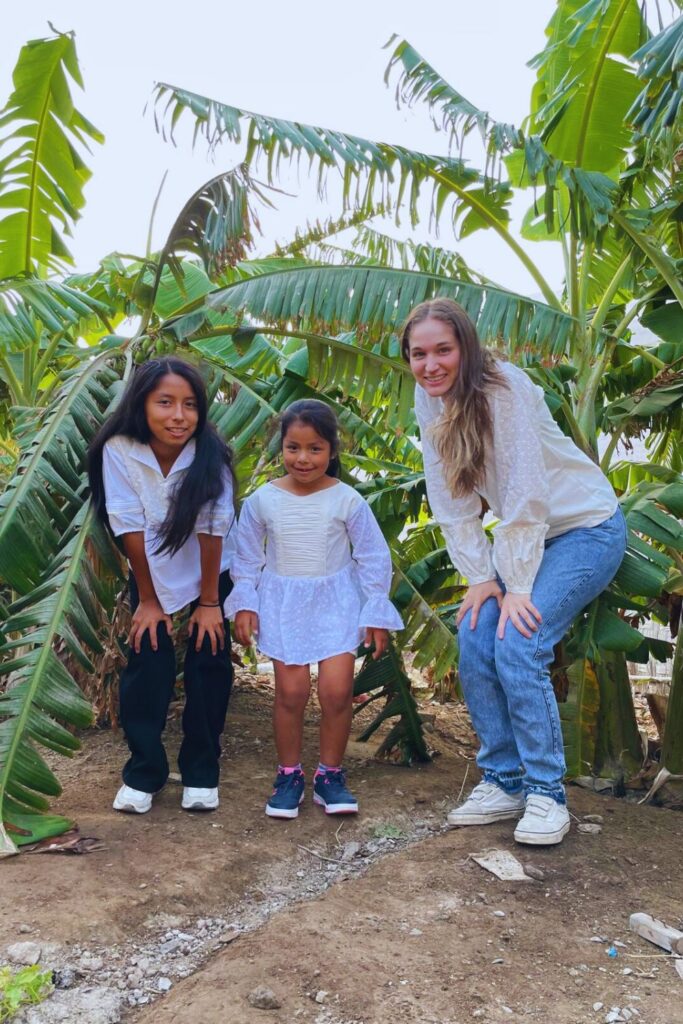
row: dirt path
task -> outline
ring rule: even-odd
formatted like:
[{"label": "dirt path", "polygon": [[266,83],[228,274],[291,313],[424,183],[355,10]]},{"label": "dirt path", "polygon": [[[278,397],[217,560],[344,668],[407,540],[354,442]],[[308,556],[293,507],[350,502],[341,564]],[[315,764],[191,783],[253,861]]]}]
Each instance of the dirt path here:
[{"label": "dirt path", "polygon": [[[573,832],[559,849],[524,851],[514,845],[509,822],[479,830],[442,831],[443,813],[457,798],[466,770],[474,782],[473,739],[461,710],[429,707],[437,717],[430,740],[442,754],[429,766],[407,770],[365,759],[365,746],[351,744],[350,769],[363,811],[357,820],[330,820],[307,802],[297,822],[272,822],[262,814],[273,771],[268,692],[243,683],[236,690],[227,740],[220,809],[212,815],[188,815],[179,809],[180,788],[172,784],[157,798],[152,814],[141,818],[118,815],[109,810],[124,755],[123,740],[109,733],[91,733],[80,756],[60,774],[66,788],[57,809],[77,817],[82,834],[101,837],[106,849],[83,857],[26,854],[3,862],[0,948],[28,939],[42,946],[42,962],[59,967],[66,987],[25,1020],[243,1024],[264,1019],[331,1024],[381,1024],[396,1020],[435,1022],[545,1020],[558,1024],[603,1021],[613,1006],[633,1013],[632,1020],[653,1024],[683,1023],[683,984],[667,960],[631,956],[657,952],[627,932],[629,913],[642,909],[680,926],[683,908],[680,882],[682,815],[570,790],[573,814],[602,814],[605,828],[597,837]],[[491,845],[505,847],[543,871],[544,879],[513,884],[499,882],[467,858]],[[268,1011],[251,1007],[246,998],[259,983],[272,987],[282,1008]],[[314,764],[316,714],[312,709],[306,731],[307,763]],[[615,960],[605,953],[613,940],[624,941]],[[177,747],[178,727],[171,723],[168,748]],[[83,1009],[88,997],[98,1011]]]}]

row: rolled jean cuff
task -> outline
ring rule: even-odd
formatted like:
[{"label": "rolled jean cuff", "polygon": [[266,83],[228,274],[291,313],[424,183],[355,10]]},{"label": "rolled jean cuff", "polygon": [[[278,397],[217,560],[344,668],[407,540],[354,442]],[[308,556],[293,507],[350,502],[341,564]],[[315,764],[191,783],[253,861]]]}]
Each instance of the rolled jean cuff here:
[{"label": "rolled jean cuff", "polygon": [[539,785],[524,785],[525,796],[536,794],[553,799],[557,803],[564,806],[567,802],[564,787],[546,787]]},{"label": "rolled jean cuff", "polygon": [[499,773],[488,769],[484,769],[484,781],[496,785],[507,793],[512,794],[518,794],[522,789],[522,781],[524,773],[521,769],[516,772],[509,772]]}]

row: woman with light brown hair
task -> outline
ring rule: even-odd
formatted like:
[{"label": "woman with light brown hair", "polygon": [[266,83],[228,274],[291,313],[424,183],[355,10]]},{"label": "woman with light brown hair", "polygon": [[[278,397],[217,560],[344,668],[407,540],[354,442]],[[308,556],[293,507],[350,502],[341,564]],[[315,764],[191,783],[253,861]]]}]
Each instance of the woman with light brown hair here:
[{"label": "woman with light brown hair", "polygon": [[[562,781],[565,769],[560,721],[549,672],[554,649],[578,614],[610,583],[621,563],[626,546],[626,526],[614,492],[599,468],[562,432],[550,415],[542,392],[523,371],[498,359],[481,347],[473,322],[454,300],[439,298],[415,306],[402,331],[402,352],[416,380],[415,410],[421,434],[428,498],[454,565],[469,585],[458,615],[459,672],[467,704],[481,744],[477,760],[484,777],[463,804],[447,815],[452,826],[483,824],[507,818],[521,818],[513,834],[518,842],[542,845],[560,843],[570,826]],[[482,498],[498,520],[491,545],[482,526]]]}]

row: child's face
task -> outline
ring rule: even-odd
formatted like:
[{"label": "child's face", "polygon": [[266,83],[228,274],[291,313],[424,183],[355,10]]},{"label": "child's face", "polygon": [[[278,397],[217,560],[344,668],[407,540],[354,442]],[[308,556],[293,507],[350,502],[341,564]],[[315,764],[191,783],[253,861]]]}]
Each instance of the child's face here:
[{"label": "child's face", "polygon": [[325,476],[331,457],[331,444],[322,437],[310,425],[297,421],[289,427],[283,440],[282,453],[285,470],[296,482],[305,487],[312,486]]},{"label": "child's face", "polygon": [[166,374],[160,380],[156,388],[147,395],[145,402],[145,414],[153,441],[172,449],[182,448],[195,432],[198,420],[197,399],[191,386],[184,377],[174,374]]}]

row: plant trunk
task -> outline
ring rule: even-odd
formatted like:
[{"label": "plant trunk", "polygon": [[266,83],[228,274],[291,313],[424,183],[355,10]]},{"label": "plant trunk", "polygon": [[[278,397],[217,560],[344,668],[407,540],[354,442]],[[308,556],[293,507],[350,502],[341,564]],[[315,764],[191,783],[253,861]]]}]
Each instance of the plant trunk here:
[{"label": "plant trunk", "polygon": [[642,761],[642,748],[637,726],[625,655],[620,652],[610,652],[604,651],[601,663],[595,666],[600,692],[600,708],[598,713],[595,764],[595,774],[622,780],[634,774],[640,769]]},{"label": "plant trunk", "polygon": [[668,780],[665,786],[665,802],[677,806],[683,803],[683,625],[679,627],[674,656],[674,666],[671,676],[671,690],[669,694],[669,703],[664,733],[664,741],[661,745],[661,766],[671,772],[672,776],[680,776]]}]

